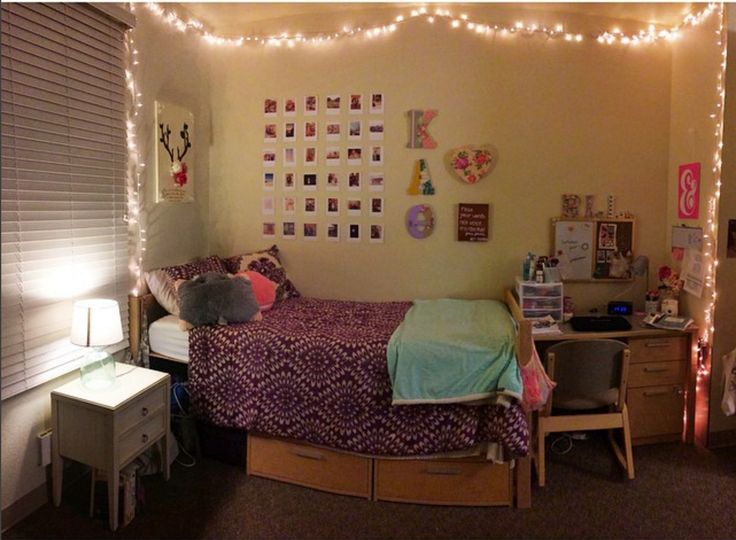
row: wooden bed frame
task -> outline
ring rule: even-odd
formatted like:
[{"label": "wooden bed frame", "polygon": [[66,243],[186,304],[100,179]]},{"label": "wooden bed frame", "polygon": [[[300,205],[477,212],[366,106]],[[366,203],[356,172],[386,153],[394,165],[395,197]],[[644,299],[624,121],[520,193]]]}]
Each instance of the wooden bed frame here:
[{"label": "wooden bed frame", "polygon": [[[531,457],[519,458],[512,463],[496,464],[480,458],[390,459],[358,455],[314,446],[298,441],[290,441],[248,432],[247,473],[332,492],[374,499],[429,504],[451,505],[531,507]],[[148,325],[167,314],[151,293],[130,297],[130,347],[134,357],[138,350],[143,329],[142,324],[144,312]],[[518,358],[524,365],[531,357],[532,337],[530,321],[525,320],[512,291],[506,290],[505,302],[519,325],[516,345]],[[528,415],[529,430],[533,426]],[[165,355],[153,355],[166,360]]]}]

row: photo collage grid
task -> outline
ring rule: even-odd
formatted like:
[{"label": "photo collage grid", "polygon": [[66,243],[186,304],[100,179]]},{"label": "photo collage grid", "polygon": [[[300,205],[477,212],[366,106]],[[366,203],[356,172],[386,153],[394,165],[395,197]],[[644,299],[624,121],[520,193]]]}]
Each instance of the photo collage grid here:
[{"label": "photo collage grid", "polygon": [[384,239],[384,144],[384,95],[380,93],[352,93],[348,94],[309,95],[302,97],[264,98],[262,200],[262,237],[272,238],[382,243]]}]

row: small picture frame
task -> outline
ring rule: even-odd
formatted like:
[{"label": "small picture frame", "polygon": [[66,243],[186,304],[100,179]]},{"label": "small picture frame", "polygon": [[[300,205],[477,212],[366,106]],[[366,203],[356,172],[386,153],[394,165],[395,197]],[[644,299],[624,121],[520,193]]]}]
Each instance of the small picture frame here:
[{"label": "small picture frame", "polygon": [[296,238],[296,226],[295,222],[288,221],[290,222],[282,222],[282,239],[292,240]]},{"label": "small picture frame", "polygon": [[326,141],[339,141],[341,137],[341,126],[340,122],[326,122],[325,127],[326,125]]},{"label": "small picture frame", "polygon": [[315,191],[317,188],[317,173],[304,173],[303,176],[303,191]]},{"label": "small picture frame", "polygon": [[274,206],[274,198],[270,196],[262,198],[261,213],[264,215],[272,215],[275,213]]},{"label": "small picture frame", "polygon": [[296,159],[295,155],[296,151],[294,147],[284,147],[284,167],[294,167],[296,163]]},{"label": "small picture frame", "polygon": [[303,239],[309,241],[313,241],[317,240],[318,223],[303,223]]},{"label": "small picture frame", "polygon": [[318,139],[317,132],[317,121],[306,121],[304,124],[304,141],[315,141]]},{"label": "small picture frame", "polygon": [[311,95],[309,96],[305,96],[304,101],[304,116],[313,116],[317,115],[318,111],[318,99],[316,95]]},{"label": "small picture frame", "polygon": [[264,103],[264,115],[267,117],[273,117],[277,116],[278,112],[278,100],[274,98],[265,98]]},{"label": "small picture frame", "polygon": [[263,173],[263,179],[262,186],[263,190],[268,191],[273,191],[275,182],[275,173],[268,171]]},{"label": "small picture frame", "polygon": [[360,216],[362,212],[362,203],[361,199],[357,199],[349,198],[346,203],[347,209],[347,215],[352,216]]},{"label": "small picture frame", "polygon": [[276,233],[276,224],[273,222],[262,222],[262,238],[271,238],[275,237]]},{"label": "small picture frame", "polygon": [[349,99],[349,114],[362,114],[363,110],[362,94],[350,94]]},{"label": "small picture frame", "polygon": [[277,130],[278,126],[274,123],[266,123],[264,129],[264,142],[268,143],[272,143],[277,141]]},{"label": "small picture frame", "polygon": [[335,172],[328,172],[327,175],[326,191],[339,191],[340,187],[339,173]]},{"label": "small picture frame", "polygon": [[296,116],[297,112],[297,100],[293,97],[288,97],[290,98],[285,98],[284,103],[284,117],[291,117]]},{"label": "small picture frame", "polygon": [[317,162],[317,148],[312,146],[304,148],[304,166],[316,166]]},{"label": "small picture frame", "polygon": [[383,155],[383,146],[372,146],[370,149],[370,166],[380,166],[384,164]]},{"label": "small picture frame", "polygon": [[348,238],[347,238],[349,242],[360,242],[361,238],[361,225],[358,223],[349,223],[348,226]]},{"label": "small picture frame", "polygon": [[326,216],[340,216],[340,206],[338,197],[328,197],[326,201]]},{"label": "small picture frame", "polygon": [[282,198],[282,215],[295,215],[296,211],[297,202],[297,198],[292,196],[286,196]]},{"label": "small picture frame", "polygon": [[348,165],[362,165],[362,147],[347,147],[347,161]]},{"label": "small picture frame", "polygon": [[369,214],[372,216],[383,216],[384,212],[384,201],[383,197],[370,197]]},{"label": "small picture frame", "polygon": [[369,175],[368,190],[374,192],[380,192],[384,191],[384,174],[381,172],[377,172],[375,173],[370,173]]},{"label": "small picture frame", "polygon": [[294,172],[284,172],[283,175],[283,191],[291,191],[295,190],[296,184],[296,176]]},{"label": "small picture frame", "polygon": [[384,136],[384,124],[383,120],[370,120],[368,124],[369,126],[369,140],[377,141],[378,140],[383,140]]},{"label": "small picture frame", "polygon": [[340,227],[338,223],[328,223],[326,227],[326,240],[335,242],[339,241],[339,231]]},{"label": "small picture frame", "polygon": [[340,148],[336,146],[332,147],[327,147],[325,156],[326,164],[329,166],[336,166],[340,165]]},{"label": "small picture frame", "polygon": [[304,197],[304,215],[316,215],[317,211],[317,206],[316,197]]},{"label": "small picture frame", "polygon": [[274,167],[276,162],[276,150],[272,148],[270,149],[264,149],[262,154],[263,158],[263,167]]},{"label": "small picture frame", "polygon": [[350,120],[348,124],[348,140],[360,140],[362,137],[362,120]]},{"label": "small picture frame", "polygon": [[384,114],[384,95],[381,93],[372,93],[371,95],[370,110],[370,114]]},{"label": "small picture frame", "polygon": [[336,115],[340,114],[341,99],[339,95],[326,95],[326,115]]},{"label": "small picture frame", "polygon": [[361,173],[358,171],[352,171],[348,173],[348,191],[361,191]]},{"label": "small picture frame", "polygon": [[284,122],[283,141],[296,141],[296,122]]},{"label": "small picture frame", "polygon": [[384,226],[381,224],[369,224],[369,243],[384,243]]}]

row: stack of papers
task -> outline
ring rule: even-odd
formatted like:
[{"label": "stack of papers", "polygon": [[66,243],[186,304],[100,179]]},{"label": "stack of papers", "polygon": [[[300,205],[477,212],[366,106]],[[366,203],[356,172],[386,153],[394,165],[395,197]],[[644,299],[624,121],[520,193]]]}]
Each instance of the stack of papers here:
[{"label": "stack of papers", "polygon": [[552,317],[548,315],[548,316],[541,318],[535,319],[531,319],[532,323],[532,333],[536,335],[547,334],[557,334],[561,333],[561,331],[556,320]]}]

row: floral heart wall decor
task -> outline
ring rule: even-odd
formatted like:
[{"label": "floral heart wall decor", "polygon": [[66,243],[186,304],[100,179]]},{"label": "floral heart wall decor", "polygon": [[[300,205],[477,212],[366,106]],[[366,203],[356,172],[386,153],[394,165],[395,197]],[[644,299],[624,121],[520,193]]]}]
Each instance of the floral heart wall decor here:
[{"label": "floral heart wall decor", "polygon": [[463,146],[449,151],[446,157],[446,162],[449,169],[457,178],[466,183],[471,184],[475,184],[492,171],[498,161],[496,149],[488,144],[484,146]]}]

